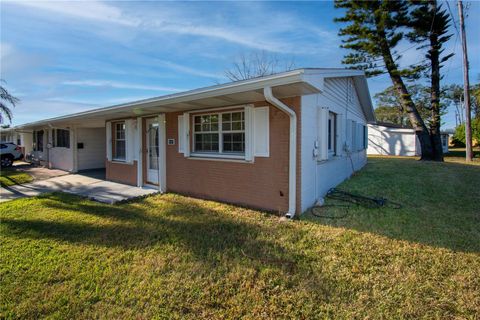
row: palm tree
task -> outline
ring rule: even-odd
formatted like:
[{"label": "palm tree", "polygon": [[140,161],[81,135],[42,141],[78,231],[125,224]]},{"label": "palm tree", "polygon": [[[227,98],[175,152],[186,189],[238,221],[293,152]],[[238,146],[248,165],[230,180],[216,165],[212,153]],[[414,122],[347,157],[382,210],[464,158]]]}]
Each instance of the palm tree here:
[{"label": "palm tree", "polygon": [[[10,123],[12,119],[12,114],[11,107],[15,107],[15,106],[20,100],[17,98],[11,95],[4,87],[0,85],[0,123],[4,123],[3,122],[4,115],[8,120]],[[5,83],[5,81],[1,80],[1,82]]]}]

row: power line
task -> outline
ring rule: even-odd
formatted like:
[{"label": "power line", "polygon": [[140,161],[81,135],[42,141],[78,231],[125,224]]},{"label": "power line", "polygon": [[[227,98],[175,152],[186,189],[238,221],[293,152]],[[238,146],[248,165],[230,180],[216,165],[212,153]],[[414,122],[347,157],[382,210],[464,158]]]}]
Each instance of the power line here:
[{"label": "power line", "polygon": [[457,23],[450,7],[449,2],[450,1],[446,1],[447,6],[451,17],[452,19],[453,24],[457,34],[457,37],[459,37],[460,33],[457,26]]}]

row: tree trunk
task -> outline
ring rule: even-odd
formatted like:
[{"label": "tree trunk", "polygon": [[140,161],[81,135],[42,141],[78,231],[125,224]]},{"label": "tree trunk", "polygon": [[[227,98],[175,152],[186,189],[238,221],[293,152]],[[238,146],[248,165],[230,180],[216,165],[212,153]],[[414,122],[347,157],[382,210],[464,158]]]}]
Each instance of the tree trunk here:
[{"label": "tree trunk", "polygon": [[379,44],[385,65],[393,83],[394,87],[400,98],[400,102],[409,119],[411,124],[420,143],[421,149],[421,160],[434,160],[434,151],[432,142],[428,130],[415,105],[400,75],[397,67],[393,59],[384,29],[381,22],[376,17],[376,28],[379,39]]}]

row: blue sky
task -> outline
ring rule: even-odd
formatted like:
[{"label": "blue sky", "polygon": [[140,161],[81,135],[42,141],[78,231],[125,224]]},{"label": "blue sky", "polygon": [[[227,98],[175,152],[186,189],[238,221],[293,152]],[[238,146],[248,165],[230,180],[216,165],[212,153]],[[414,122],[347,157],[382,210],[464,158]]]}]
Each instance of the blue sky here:
[{"label": "blue sky", "polygon": [[[14,125],[54,116],[207,86],[227,81],[223,73],[240,55],[263,50],[285,61],[294,60],[297,67],[342,67],[341,60],[345,52],[339,48],[340,40],[337,34],[339,25],[333,22],[333,18],[340,15],[331,2],[156,2],[124,1],[72,1],[68,2],[2,1],[0,5],[1,14],[0,57],[0,77],[7,81],[6,87],[22,101],[14,110]],[[477,82],[480,75],[480,43],[478,22],[472,18],[480,16],[480,2],[471,2],[467,27],[471,64],[471,82]],[[446,63],[444,83],[463,83],[459,40],[452,26],[453,35],[445,52],[456,52],[456,56]],[[398,49],[403,52],[402,63],[415,62],[421,54],[408,43],[402,43]],[[392,84],[387,76],[369,79],[371,96]],[[445,127],[454,127],[453,109],[444,119]],[[453,13],[457,14],[455,2],[450,2]]]}]

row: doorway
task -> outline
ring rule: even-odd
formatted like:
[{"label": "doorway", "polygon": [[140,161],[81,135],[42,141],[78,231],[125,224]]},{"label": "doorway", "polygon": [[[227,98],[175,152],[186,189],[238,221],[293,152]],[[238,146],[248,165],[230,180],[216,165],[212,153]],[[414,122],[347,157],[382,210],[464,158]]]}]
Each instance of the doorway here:
[{"label": "doorway", "polygon": [[146,182],[150,184],[158,185],[160,179],[159,152],[159,126],[157,118],[151,118],[146,120],[146,147],[147,155],[146,159],[147,173],[147,177]]}]

